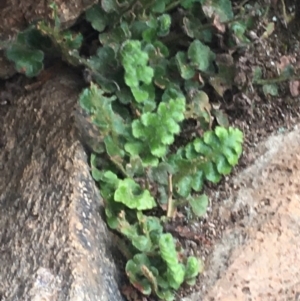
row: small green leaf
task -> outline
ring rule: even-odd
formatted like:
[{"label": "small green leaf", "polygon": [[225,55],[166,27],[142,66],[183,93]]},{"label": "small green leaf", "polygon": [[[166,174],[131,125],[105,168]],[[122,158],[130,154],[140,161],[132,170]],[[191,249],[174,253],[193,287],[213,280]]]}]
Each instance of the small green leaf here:
[{"label": "small green leaf", "polygon": [[144,91],[139,88],[141,87],[131,87],[131,91],[137,103],[138,102],[143,102],[147,100],[148,96],[148,95],[147,91]]},{"label": "small green leaf", "polygon": [[211,43],[213,35],[213,31],[212,28],[205,29],[203,28],[199,30],[200,27],[203,27],[203,25],[198,15],[197,14],[194,16],[184,17],[183,20],[183,28],[187,35],[188,36],[193,39],[197,39],[204,42],[209,43]]},{"label": "small green leaf", "polygon": [[115,137],[119,135],[126,135],[126,126],[121,116],[115,113],[112,108],[112,102],[116,100],[116,96],[107,97],[103,95],[104,91],[98,88],[96,84],[91,83],[90,88],[87,88],[82,91],[79,97],[79,102],[81,106],[91,117],[93,123],[100,129],[99,134],[104,136],[111,135]]},{"label": "small green leaf", "polygon": [[149,43],[153,43],[157,37],[157,32],[156,27],[154,28],[150,28],[152,27],[145,29],[143,32],[142,36],[143,40]]},{"label": "small green leaf", "polygon": [[139,141],[133,141],[135,142],[130,142],[126,143],[124,147],[127,152],[133,156],[135,156],[141,153],[144,148],[143,142]]},{"label": "small green leaf", "polygon": [[118,187],[117,186],[120,180],[118,179],[117,175],[110,171],[106,171],[106,173],[105,171],[101,179],[103,182],[104,180],[104,182],[114,186],[114,187]]},{"label": "small green leaf", "polygon": [[127,262],[125,270],[126,270],[126,273],[129,278],[132,285],[138,290],[145,295],[150,295],[152,290],[149,280],[142,276],[141,268],[142,268],[144,262],[147,267],[151,265],[146,255],[142,254],[137,254],[132,259]]},{"label": "small green leaf", "polygon": [[259,67],[255,67],[253,74],[253,83],[257,83],[255,82],[259,80],[262,78],[262,69]]},{"label": "small green leaf", "polygon": [[199,217],[204,215],[206,213],[208,205],[208,197],[204,194],[201,195],[197,197],[191,198],[188,200],[190,205],[191,206],[193,211],[195,215],[199,216]]},{"label": "small green leaf", "polygon": [[89,61],[88,59],[89,64],[104,76],[106,76],[106,78],[109,73],[112,73],[118,64],[117,62],[115,53],[113,49],[113,48],[107,45],[102,46],[104,47],[99,47],[97,51],[96,55],[90,57]]},{"label": "small green leaf", "polygon": [[118,2],[115,0],[101,0],[101,6],[106,13],[110,13],[116,11],[117,13],[119,6],[119,2]]},{"label": "small green leaf", "polygon": [[102,45],[110,46],[114,51],[116,53],[118,53],[123,42],[131,38],[131,32],[130,32],[128,24],[126,22],[122,22],[120,25],[106,32],[106,31],[99,34],[99,39]]},{"label": "small green leaf", "polygon": [[225,128],[219,127],[215,127],[215,132],[221,142],[224,146],[222,150],[222,152],[225,156],[228,161],[232,166],[236,165],[240,156],[242,152],[243,134],[239,129],[237,129],[230,127],[229,127],[227,131]]},{"label": "small green leaf", "polygon": [[131,209],[144,210],[151,209],[155,207],[156,207],[156,203],[154,199],[150,194],[151,193],[147,190],[142,190],[140,186],[133,180],[129,178],[125,178],[127,179],[121,180],[119,181],[117,191],[116,189],[114,197],[116,202],[120,202],[127,206],[127,207]]},{"label": "small green leaf", "polygon": [[229,126],[229,122],[227,114],[223,111],[225,110],[217,109],[213,109],[212,111],[212,115],[215,116],[216,119],[219,125],[222,127],[228,128]]},{"label": "small green leaf", "polygon": [[230,27],[230,28],[234,34],[236,38],[238,38],[240,42],[245,43],[249,43],[250,41],[245,35],[247,29],[247,25],[246,22],[242,21],[236,21],[238,22],[234,22],[228,26]]},{"label": "small green leaf", "polygon": [[268,94],[272,96],[278,96],[278,86],[275,84],[267,84],[263,85],[263,91],[265,95],[269,95]]},{"label": "small green leaf", "polygon": [[203,136],[203,140],[205,144],[209,145],[214,149],[219,149],[221,144],[217,136],[213,131],[206,131]]},{"label": "small green leaf", "polygon": [[86,14],[86,20],[91,23],[92,27],[99,32],[102,32],[105,28],[108,23],[108,18],[107,13],[105,13],[99,4],[95,4],[95,5],[88,9],[85,14]]},{"label": "small green leaf", "polygon": [[192,185],[193,178],[191,177],[182,177],[182,178],[177,184],[177,190],[176,188],[177,193],[181,195],[181,196],[187,198],[190,193]]},{"label": "small green leaf", "polygon": [[165,58],[169,56],[169,50],[167,46],[160,41],[159,40],[155,40],[157,41],[154,41],[153,46],[155,46],[155,47],[158,57],[162,57],[161,56],[165,57]]},{"label": "small green leaf", "polygon": [[118,228],[119,224],[119,222],[117,216],[108,209],[110,208],[105,208],[106,220],[108,225],[111,229],[116,230]]},{"label": "small green leaf", "polygon": [[6,55],[9,60],[14,62],[16,69],[18,72],[26,74],[26,76],[31,77],[37,76],[43,68],[43,64],[44,54],[41,50],[33,49],[30,48],[25,45],[16,44],[12,44],[6,51]]},{"label": "small green leaf", "polygon": [[136,142],[129,142],[125,144],[125,150],[135,155],[139,155],[145,163],[146,156],[152,161],[154,157],[162,158],[168,151],[168,146],[174,142],[174,135],[180,133],[180,127],[178,123],[184,119],[185,101],[185,97],[175,99],[172,99],[167,102],[161,102],[157,110],[157,113],[147,112],[143,114],[139,119],[133,121],[132,126],[132,134],[134,138],[144,141],[144,143]]},{"label": "small green leaf", "polygon": [[171,165],[165,162],[161,162],[157,167],[153,167],[149,169],[148,175],[151,180],[163,185],[167,185],[168,183],[168,174],[169,174],[173,173],[173,169]]},{"label": "small green leaf", "polygon": [[142,235],[138,235],[134,237],[133,237],[131,241],[134,247],[138,249],[141,252],[145,252],[149,250],[150,250],[152,244],[150,239],[147,237]]},{"label": "small green leaf", "polygon": [[131,23],[130,30],[131,28],[132,39],[137,40],[141,39],[143,32],[148,28],[147,23],[147,22],[137,19],[136,19]]},{"label": "small green leaf", "polygon": [[97,182],[101,180],[103,175],[103,172],[98,169],[97,166],[97,156],[95,154],[91,154],[91,158],[90,163],[91,163],[91,167],[92,171],[91,169],[93,179]]},{"label": "small green leaf", "polygon": [[203,187],[204,177],[203,171],[202,170],[198,170],[194,175],[193,177],[192,186],[193,190],[197,192],[201,191]]},{"label": "small green leaf", "polygon": [[96,167],[92,167],[91,171],[93,179],[97,182],[101,180],[102,176],[102,172],[97,168]]},{"label": "small green leaf", "polygon": [[120,86],[120,90],[118,90],[116,91],[116,95],[121,104],[126,105],[134,101],[134,100],[133,96],[129,87],[124,85],[125,86]]},{"label": "small green leaf", "polygon": [[120,146],[118,142],[119,141],[114,140],[111,136],[106,136],[104,139],[104,141],[107,153],[110,157],[117,157],[121,158],[124,157],[125,153],[123,149]]},{"label": "small green leaf", "polygon": [[212,63],[215,58],[215,54],[211,51],[209,47],[205,45],[198,40],[194,40],[190,45],[188,51],[188,57],[196,68],[201,71],[207,72],[208,70],[212,68]]},{"label": "small green leaf", "polygon": [[203,165],[203,171],[206,179],[211,182],[216,183],[220,182],[221,176],[216,169],[212,162],[208,162],[204,164]]},{"label": "small green leaf", "polygon": [[227,175],[231,172],[232,168],[228,161],[224,155],[220,155],[215,157],[214,161],[216,165],[218,172],[223,175]]},{"label": "small green leaf", "polygon": [[193,256],[189,256],[187,260],[185,274],[185,280],[192,278],[197,277],[199,273],[201,268],[200,261],[200,260]]},{"label": "small green leaf", "polygon": [[179,71],[182,78],[187,80],[193,78],[195,74],[195,71],[193,67],[189,65],[188,60],[187,62],[187,57],[185,53],[180,51],[179,53],[178,51],[175,57],[177,66]]},{"label": "small green leaf", "polygon": [[199,153],[205,156],[206,157],[210,157],[210,156],[213,152],[212,148],[208,145],[204,143],[202,139],[196,138],[193,143],[195,150]]},{"label": "small green leaf", "polygon": [[141,42],[134,40],[128,40],[123,43],[121,50],[122,61],[125,71],[125,82],[129,87],[133,87],[138,88],[139,86],[139,81],[143,82],[148,85],[151,83],[154,74],[154,70],[151,67],[147,66],[149,57],[147,53],[141,50]]},{"label": "small green leaf", "polygon": [[132,177],[136,176],[140,176],[143,175],[145,171],[143,166],[141,158],[138,156],[130,156],[130,161],[126,166],[126,172]]},{"label": "small green leaf", "polygon": [[214,16],[218,16],[220,22],[225,22],[231,20],[234,16],[232,9],[232,7],[231,0],[222,0],[214,1],[209,0],[211,1],[201,1],[202,5],[202,8],[205,14],[210,18]]},{"label": "small green leaf", "polygon": [[79,49],[81,46],[83,41],[83,37],[82,34],[78,33],[79,34],[74,34],[74,33],[68,30],[61,33],[61,39],[60,44],[63,44],[65,48],[70,49],[68,50],[75,49]]},{"label": "small green leaf", "polygon": [[154,71],[154,84],[158,87],[162,89],[164,89],[169,85],[170,81],[168,77],[167,66],[167,62],[166,60],[162,60],[161,59],[160,64],[156,65]]},{"label": "small green leaf", "polygon": [[158,28],[158,33],[157,31],[158,36],[162,37],[168,35],[170,29],[171,23],[171,18],[169,14],[163,14],[157,18]]},{"label": "small green leaf", "polygon": [[169,283],[169,284],[173,289],[177,290],[180,286],[183,283],[184,279],[185,270],[183,265],[179,263],[178,262],[178,258],[175,246],[174,239],[170,233],[165,234],[161,235],[159,242],[159,246],[162,258],[167,264],[168,268],[167,275]]},{"label": "small green leaf", "polygon": [[151,10],[155,13],[163,13],[165,10],[166,1],[155,1],[151,8]]}]

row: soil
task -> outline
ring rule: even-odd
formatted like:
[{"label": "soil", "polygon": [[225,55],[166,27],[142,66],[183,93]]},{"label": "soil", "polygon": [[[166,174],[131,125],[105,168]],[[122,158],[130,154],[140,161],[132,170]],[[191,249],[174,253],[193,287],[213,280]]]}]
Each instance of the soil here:
[{"label": "soil", "polygon": [[[278,71],[287,59],[297,69],[299,65],[299,41],[295,24],[291,23],[287,27],[280,20],[280,6],[275,6],[264,20],[260,20],[253,31],[253,36],[260,36],[269,22],[276,19],[275,30],[267,39],[256,40],[238,59],[239,77],[246,82],[247,89],[230,96],[230,100],[223,104],[231,124],[243,130],[245,139],[243,155],[238,166],[233,173],[219,184],[207,186],[205,191],[210,197],[210,207],[205,217],[190,226],[190,231],[194,231],[195,235],[203,237],[202,243],[197,245],[194,241],[189,242],[193,247],[194,252],[205,261],[204,273],[200,276],[196,287],[183,289],[177,300],[192,301],[205,300],[209,301],[224,300],[298,300],[300,293],[297,272],[290,267],[297,264],[296,254],[299,250],[299,230],[297,225],[292,229],[289,225],[299,218],[295,212],[299,212],[298,198],[291,187],[298,187],[297,175],[300,164],[296,154],[299,149],[299,99],[298,80],[279,82],[279,94],[275,97],[264,95],[261,86],[250,84],[248,75],[253,73],[255,67],[260,66],[268,79],[278,78]],[[258,5],[265,6],[266,2],[260,1]],[[280,186],[282,193],[276,193]],[[271,235],[279,231],[281,235]]]}]

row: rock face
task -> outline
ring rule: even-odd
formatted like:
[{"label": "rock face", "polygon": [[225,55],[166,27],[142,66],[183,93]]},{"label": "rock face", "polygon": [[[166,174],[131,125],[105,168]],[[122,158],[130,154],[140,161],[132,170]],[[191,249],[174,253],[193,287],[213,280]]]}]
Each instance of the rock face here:
[{"label": "rock face", "polygon": [[299,153],[300,145],[300,130],[298,126],[293,132],[269,138],[267,142],[261,145],[261,153],[254,165],[249,167],[235,179],[235,185],[240,188],[235,196],[229,201],[231,205],[226,209],[235,212],[247,208],[248,213],[240,220],[236,224],[232,229],[228,229],[219,245],[216,246],[212,257],[207,266],[206,275],[203,283],[206,287],[206,294],[195,294],[184,300],[225,301],[285,301],[295,301],[300,300],[300,254],[300,157]]},{"label": "rock face", "polygon": [[72,115],[80,89],[80,79],[71,71],[60,71],[54,78],[38,88],[26,92],[17,90],[10,100],[10,105],[0,106],[0,268],[0,301],[22,300],[77,301],[118,301],[123,300],[119,291],[119,276],[111,256],[113,248],[112,240],[100,213],[102,202],[90,174],[85,153],[78,140]]},{"label": "rock face", "polygon": [[80,14],[93,4],[97,2],[97,0],[39,0],[1,0],[0,5],[0,17],[1,21],[0,28],[0,39],[5,40],[20,31],[24,30],[31,23],[38,20],[50,20],[52,10],[49,7],[50,4],[55,3],[58,9],[58,14],[62,28],[66,28],[72,25],[76,20]]},{"label": "rock face", "polygon": [[[0,0],[0,42],[12,40],[18,32],[25,30],[28,26],[28,25],[40,20],[49,20],[53,19],[51,15],[52,11],[48,6],[54,2],[57,6],[57,10],[58,16],[61,22],[61,28],[65,29],[73,25],[81,14],[88,8],[98,1],[96,0],[22,0]],[[15,72],[12,64],[6,58],[0,43],[0,78],[5,79],[11,77]]]}]

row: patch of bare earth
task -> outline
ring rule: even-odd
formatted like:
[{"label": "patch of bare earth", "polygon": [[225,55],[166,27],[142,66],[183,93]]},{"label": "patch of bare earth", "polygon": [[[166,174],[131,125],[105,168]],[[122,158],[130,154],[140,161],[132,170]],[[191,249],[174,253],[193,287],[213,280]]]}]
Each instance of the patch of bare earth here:
[{"label": "patch of bare earth", "polygon": [[[224,222],[231,220],[231,224],[224,231],[221,240],[214,246],[214,250],[207,263],[207,267],[202,279],[202,294],[196,293],[183,300],[223,301],[228,300],[298,300],[296,296],[300,296],[300,274],[299,270],[300,262],[299,254],[300,248],[300,158],[299,152],[300,146],[300,128],[296,126],[296,129],[288,134],[271,137],[264,143],[260,144],[258,151],[263,153],[254,163],[232,180],[234,185],[237,189],[218,211]],[[247,212],[242,216],[240,212]]]},{"label": "patch of bare earth", "polygon": [[[293,65],[297,76],[300,64],[298,31],[291,27],[285,28],[279,20],[275,24],[275,31],[266,39],[259,39],[273,15],[279,12],[273,10],[267,19],[258,22],[253,37],[253,44],[244,50],[237,63],[240,79],[247,88],[227,99],[222,106],[229,116],[230,123],[243,130],[245,136],[244,153],[239,165],[231,176],[225,178],[220,185],[208,185],[205,192],[210,196],[211,203],[207,216],[189,226],[195,237],[203,239],[186,241],[192,253],[202,257],[205,263],[204,273],[200,277],[196,287],[190,288],[186,287],[179,293],[178,300],[189,301],[213,301],[300,300],[300,275],[299,271],[300,231],[300,170],[300,131],[299,127],[300,105],[299,89],[297,91],[297,80],[279,82],[279,95],[275,97],[265,96],[260,85],[252,85],[251,80],[256,67],[262,68],[263,78],[270,79],[277,77],[283,65],[289,63]],[[266,3],[260,1],[261,6]]]}]

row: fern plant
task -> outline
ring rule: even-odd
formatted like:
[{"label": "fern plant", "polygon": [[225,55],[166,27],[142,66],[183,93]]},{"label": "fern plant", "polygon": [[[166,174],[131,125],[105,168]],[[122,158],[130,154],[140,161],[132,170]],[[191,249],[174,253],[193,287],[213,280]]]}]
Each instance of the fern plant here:
[{"label": "fern plant", "polygon": [[[124,237],[127,257],[126,273],[132,285],[144,295],[154,294],[163,300],[174,300],[175,292],[184,282],[193,286],[203,267],[201,260],[193,256],[187,257],[177,245],[172,235],[163,231],[164,216],[159,212],[163,211],[167,218],[173,217],[177,207],[188,203],[196,217],[204,215],[208,204],[208,198],[202,191],[205,181],[216,183],[237,164],[242,152],[243,135],[241,131],[230,127],[225,113],[211,107],[209,97],[204,88],[208,84],[213,87],[218,95],[222,96],[221,86],[228,85],[233,78],[232,67],[216,61],[217,54],[209,47],[215,32],[214,23],[204,24],[205,20],[218,20],[230,33],[230,44],[239,39],[248,42],[244,34],[247,27],[243,22],[234,21],[231,0],[208,1],[204,0],[186,0],[178,2],[168,0],[145,2],[109,0],[96,4],[86,11],[85,17],[97,33],[99,46],[92,55],[85,56],[79,51],[85,37],[69,30],[61,31],[55,8],[52,4],[54,27],[42,21],[18,36],[17,40],[7,50],[7,57],[15,63],[18,70],[24,72],[29,76],[35,76],[42,70],[44,54],[51,49],[57,51],[72,65],[83,66],[89,70],[92,80],[89,87],[83,90],[79,98],[79,104],[99,131],[93,146],[93,153],[90,159],[92,176],[99,185],[101,194],[105,202],[105,212],[108,225]],[[185,123],[192,120],[199,124],[204,134],[186,140],[182,133]],[[42,41],[47,50],[41,50],[36,40]],[[175,13],[180,8],[181,14]]]}]

